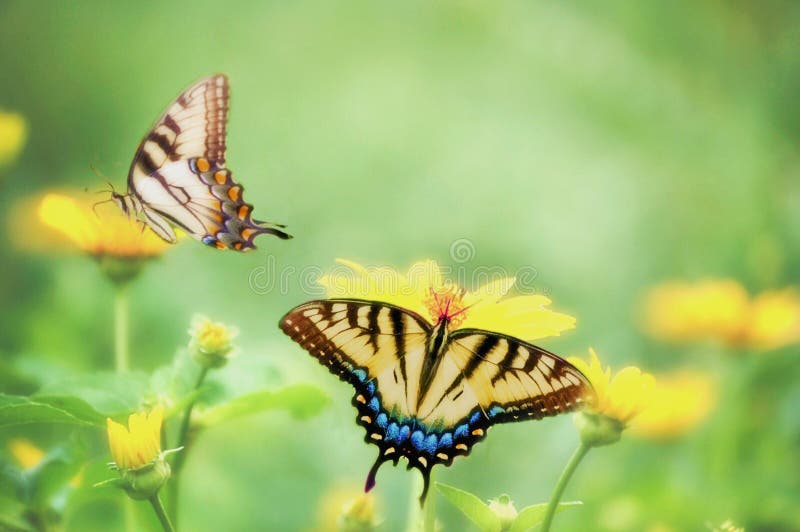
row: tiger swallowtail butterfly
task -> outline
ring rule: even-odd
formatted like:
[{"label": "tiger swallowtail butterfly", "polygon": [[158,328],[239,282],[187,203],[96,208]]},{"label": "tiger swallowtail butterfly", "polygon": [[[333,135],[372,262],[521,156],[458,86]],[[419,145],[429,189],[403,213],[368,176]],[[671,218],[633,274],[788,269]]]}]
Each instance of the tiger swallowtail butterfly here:
[{"label": "tiger swallowtail butterfly", "polygon": [[352,403],[357,409],[357,422],[366,429],[365,441],[379,447],[378,456],[367,477],[365,489],[369,491],[374,486],[376,473],[384,462],[391,461],[395,466],[402,456],[423,475],[424,486],[420,501],[425,501],[431,469],[438,464],[450,465],[457,456],[467,455],[493,424],[547,417],[570,411],[582,405],[593,391],[586,377],[575,367],[555,354],[510,336],[476,329],[450,329],[450,316],[445,312],[434,327],[418,314],[390,304],[354,299],[327,299],[307,302],[293,309],[280,320],[279,327],[334,374],[355,387]]},{"label": "tiger swallowtail butterfly", "polygon": [[280,229],[283,225],[253,220],[250,215],[254,207],[243,200],[243,187],[233,180],[231,171],[225,167],[226,129],[229,106],[229,84],[226,76],[219,74],[202,79],[184,91],[167,109],[139,144],[128,174],[126,195],[112,192],[112,198],[125,214],[136,216],[166,242],[176,242],[174,227],[180,228],[204,244],[221,249],[244,251],[255,248],[254,239],[260,234],[271,234],[286,240],[292,237]]}]

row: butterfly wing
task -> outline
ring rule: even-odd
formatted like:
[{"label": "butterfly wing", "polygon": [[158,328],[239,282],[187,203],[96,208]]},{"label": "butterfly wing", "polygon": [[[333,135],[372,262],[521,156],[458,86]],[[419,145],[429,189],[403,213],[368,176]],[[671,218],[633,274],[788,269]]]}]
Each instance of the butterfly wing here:
[{"label": "butterfly wing", "polygon": [[204,79],[184,91],[169,107],[141,142],[129,171],[128,182],[129,192],[139,200],[146,222],[156,233],[167,241],[175,242],[175,235],[168,223],[176,225],[207,245],[244,251],[255,247],[253,241],[256,235],[270,233],[285,239],[291,237],[272,224],[252,221],[252,206],[242,199],[243,187],[233,181],[231,172],[225,168],[225,141],[229,102],[229,88],[226,76],[216,75]]},{"label": "butterfly wing", "polygon": [[223,166],[225,162],[225,144],[229,102],[229,88],[227,76],[219,74],[202,79],[184,91],[167,109],[140,143],[130,168],[128,178],[129,187],[132,191],[140,180],[148,177],[168,162],[194,158],[203,158]]},{"label": "butterfly wing", "polygon": [[[409,405],[408,396],[416,396],[417,377],[423,360],[429,327],[422,318],[413,313],[391,305],[358,300],[332,299],[308,302],[295,308],[284,316],[280,323],[281,329],[338,377],[357,388],[354,403],[360,410],[365,409],[364,416],[375,418],[379,410],[392,410],[407,416],[414,416],[414,405]],[[369,426],[375,420],[367,421],[361,416],[358,423]]]}]

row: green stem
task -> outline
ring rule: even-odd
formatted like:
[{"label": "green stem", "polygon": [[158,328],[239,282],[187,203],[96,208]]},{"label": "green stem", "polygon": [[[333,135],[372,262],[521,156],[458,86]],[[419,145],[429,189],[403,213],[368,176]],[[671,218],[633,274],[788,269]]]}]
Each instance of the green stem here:
[{"label": "green stem", "polygon": [[[187,406],[182,418],[181,425],[179,429],[177,442],[175,448],[183,447],[182,451],[176,453],[172,468],[172,481],[169,485],[169,495],[168,502],[170,509],[170,514],[177,523],[177,512],[180,478],[179,474],[185,460],[189,445],[187,440],[189,435],[191,420],[191,416],[195,402],[193,399]],[[197,390],[203,383],[208,372],[208,367],[203,366],[198,376],[193,389]]]},{"label": "green stem", "polygon": [[430,487],[423,507],[420,503],[419,497],[424,485],[424,478],[420,475],[415,475],[415,479],[411,484],[411,489],[409,506],[407,532],[435,532],[435,517],[434,474],[431,470],[429,483]]},{"label": "green stem", "polygon": [[549,532],[558,505],[564,491],[571,477],[581,461],[592,447],[582,442],[581,443],[571,457],[557,482],[556,486],[550,499],[542,525],[541,532]]},{"label": "green stem", "polygon": [[124,285],[116,287],[114,306],[114,339],[115,367],[117,372],[121,373],[129,371],[129,310],[127,293],[127,289]]},{"label": "green stem", "polygon": [[172,523],[171,523],[157,494],[149,498],[149,500],[165,532],[175,532]]}]

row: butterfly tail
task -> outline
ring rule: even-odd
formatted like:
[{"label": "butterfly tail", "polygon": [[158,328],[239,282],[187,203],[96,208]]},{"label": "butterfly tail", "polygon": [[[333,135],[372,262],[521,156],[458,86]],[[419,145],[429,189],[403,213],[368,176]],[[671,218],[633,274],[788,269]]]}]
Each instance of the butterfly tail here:
[{"label": "butterfly tail", "polygon": [[376,475],[380,467],[385,461],[380,454],[371,468],[367,476],[364,489],[365,493],[371,491],[374,487],[376,483]]},{"label": "butterfly tail", "polygon": [[277,227],[284,227],[286,226],[274,224],[269,226],[263,225],[257,226],[257,234],[270,234],[278,237],[285,240],[291,239],[294,237],[285,232]]}]

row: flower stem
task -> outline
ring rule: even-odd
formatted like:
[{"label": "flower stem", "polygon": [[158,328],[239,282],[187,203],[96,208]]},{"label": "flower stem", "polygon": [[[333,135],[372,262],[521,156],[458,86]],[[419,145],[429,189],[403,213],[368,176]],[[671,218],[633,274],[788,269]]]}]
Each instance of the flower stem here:
[{"label": "flower stem", "polygon": [[[168,502],[173,520],[177,521],[177,510],[180,478],[179,474],[185,460],[189,445],[187,441],[189,434],[192,413],[195,401],[191,401],[187,406],[182,418],[181,425],[179,429],[177,442],[175,447],[184,449],[175,455],[175,459],[172,466],[172,481],[169,485],[169,495]],[[203,366],[194,385],[194,390],[197,390],[203,383],[208,372],[208,367]]]},{"label": "flower stem", "polygon": [[129,310],[127,292],[127,288],[123,285],[116,288],[114,306],[114,340],[115,362],[115,368],[118,373],[127,372],[129,369]]},{"label": "flower stem", "polygon": [[157,494],[149,498],[149,500],[165,532],[175,532],[172,523],[171,523]]},{"label": "flower stem", "polygon": [[555,488],[548,504],[542,526],[542,532],[549,532],[557,507],[568,482],[581,461],[588,452],[591,446],[582,441],[571,457],[558,480]]}]

